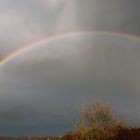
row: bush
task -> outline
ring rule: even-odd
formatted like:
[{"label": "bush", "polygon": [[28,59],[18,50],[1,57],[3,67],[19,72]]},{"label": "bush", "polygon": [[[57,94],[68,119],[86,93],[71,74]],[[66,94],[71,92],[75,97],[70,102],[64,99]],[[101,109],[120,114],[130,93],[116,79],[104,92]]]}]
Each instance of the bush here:
[{"label": "bush", "polygon": [[83,140],[107,140],[111,139],[114,135],[116,135],[119,130],[119,129],[123,127],[122,123],[115,117],[114,111],[110,105],[102,103],[101,101],[97,101],[95,104],[85,105],[80,115],[80,118],[78,122],[77,120],[76,127],[76,131],[80,132],[81,136]]}]

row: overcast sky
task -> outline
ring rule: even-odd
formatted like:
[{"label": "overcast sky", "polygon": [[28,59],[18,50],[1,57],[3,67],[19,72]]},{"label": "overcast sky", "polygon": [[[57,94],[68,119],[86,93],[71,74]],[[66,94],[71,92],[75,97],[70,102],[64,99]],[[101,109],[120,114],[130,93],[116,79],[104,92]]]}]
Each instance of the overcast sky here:
[{"label": "overcast sky", "polygon": [[[0,135],[50,135],[61,134],[70,130],[72,125],[65,118],[65,114],[73,115],[77,113],[83,104],[94,100],[100,98],[110,103],[117,109],[121,117],[125,117],[129,115],[131,119],[137,119],[140,115],[139,110],[140,106],[139,102],[140,98],[140,78],[139,74],[140,68],[140,41],[124,36],[96,33],[83,33],[80,35],[68,36],[48,43],[44,43],[34,47],[34,49],[29,49],[14,58],[5,64],[0,66]],[[67,32],[88,31],[100,30],[101,31],[121,32],[123,34],[140,35],[140,15],[139,0],[54,0],[0,0],[0,59],[17,49],[25,46],[38,40]]]},{"label": "overcast sky", "polygon": [[139,0],[97,0],[69,0],[71,1],[63,0],[31,0],[27,1],[21,0],[1,0],[0,3],[0,44],[1,42],[0,49],[0,55],[2,58],[5,54],[9,53],[17,48],[22,47],[41,38],[46,37],[51,35],[60,34],[64,32],[69,32],[83,30],[109,30],[113,31],[138,35],[140,34],[140,30],[139,25],[140,25],[139,4]]}]

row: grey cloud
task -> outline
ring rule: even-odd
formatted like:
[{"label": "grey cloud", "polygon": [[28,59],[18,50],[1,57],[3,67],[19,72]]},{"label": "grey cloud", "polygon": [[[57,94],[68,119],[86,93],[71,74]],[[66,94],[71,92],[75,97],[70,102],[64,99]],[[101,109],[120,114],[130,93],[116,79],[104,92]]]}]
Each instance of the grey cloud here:
[{"label": "grey cloud", "polygon": [[[1,90],[0,100],[6,103],[0,107],[7,106],[12,110],[18,112],[21,108],[26,115],[26,112],[31,112],[35,115],[39,115],[43,113],[48,114],[58,114],[56,115],[64,114],[65,111],[70,110],[70,112],[78,112],[84,98],[84,102],[94,100],[99,97],[104,99],[112,103],[123,112],[125,110],[127,115],[132,113],[129,109],[137,105],[138,107],[139,91],[140,91],[139,84],[140,79],[139,75],[140,67],[140,57],[139,40],[132,40],[124,37],[104,35],[86,34],[78,37],[66,38],[45,44],[40,45],[40,46],[26,52],[12,60],[2,67],[1,68],[0,86]],[[137,107],[136,109],[133,117],[139,115]],[[6,104],[8,100],[10,104]],[[134,100],[129,103],[133,98]],[[16,106],[18,106],[18,110]]]},{"label": "grey cloud", "polygon": [[120,32],[124,32],[132,34],[138,34],[139,36],[139,31],[140,33],[138,26],[140,22],[139,12],[139,8],[138,6],[140,2],[138,0],[134,0],[133,2],[130,0],[123,0],[125,1],[117,0],[116,1],[108,0],[104,1],[100,0],[93,0],[95,1],[90,0],[86,1],[82,0],[83,1],[78,0],[80,1],[76,1],[76,9],[78,14],[79,22],[80,20],[79,24],[83,27],[91,29],[107,30],[111,30]]},{"label": "grey cloud", "polygon": [[63,10],[63,3],[52,9],[51,9],[49,4],[48,6],[44,6],[42,2],[36,1],[31,1],[27,3],[23,1],[18,1],[14,0],[11,2],[12,1],[7,2],[3,1],[0,2],[5,8],[6,9],[1,8],[0,11],[0,19],[1,21],[0,26],[1,34],[0,32],[1,40],[0,38],[1,44],[1,51],[3,55],[9,53],[17,48],[18,48],[22,47],[31,42],[41,38],[44,36],[46,37],[54,32],[54,25],[56,24],[58,17],[59,19],[59,14],[61,14],[61,10]]},{"label": "grey cloud", "polygon": [[0,18],[1,22],[0,27],[1,32],[0,35],[1,49],[2,55],[9,53],[14,50],[41,38],[44,37],[55,34],[60,34],[64,32],[67,32],[83,30],[97,30],[95,29],[104,30],[110,30],[118,32],[124,32],[139,35],[139,24],[140,20],[139,15],[139,1],[135,0],[133,2],[129,0],[125,0],[123,1],[119,0],[115,1],[109,0],[104,1],[100,0],[81,0],[73,1],[75,0],[68,1],[64,0],[60,0],[53,6],[51,0],[43,0],[39,1],[35,0],[26,1],[20,0],[2,0],[0,3]]}]

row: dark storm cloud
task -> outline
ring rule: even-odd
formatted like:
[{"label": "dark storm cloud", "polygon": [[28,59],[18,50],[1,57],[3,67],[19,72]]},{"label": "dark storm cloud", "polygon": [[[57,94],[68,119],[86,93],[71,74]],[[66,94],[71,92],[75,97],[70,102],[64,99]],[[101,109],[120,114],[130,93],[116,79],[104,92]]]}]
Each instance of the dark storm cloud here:
[{"label": "dark storm cloud", "polygon": [[[140,92],[139,83],[140,79],[139,75],[140,67],[140,56],[139,41],[129,39],[115,36],[98,36],[94,35],[81,36],[68,39],[60,40],[47,44],[42,45],[31,50],[12,60],[1,68],[0,83],[0,87],[1,91],[0,98],[1,103],[0,108],[0,112],[5,115],[7,115],[6,113],[17,115],[17,118],[28,118],[28,116],[41,116],[42,114],[47,115],[59,115],[63,116],[68,109],[70,113],[77,112],[81,106],[82,100],[89,102],[98,98],[102,98],[110,102],[124,114],[122,115],[131,114],[134,106],[133,104],[137,105],[134,115],[130,115],[131,117],[135,117],[139,115],[138,111],[139,105],[139,90]],[[37,57],[39,51],[40,57]],[[6,112],[2,111],[7,108]],[[10,113],[12,109],[13,113]],[[15,116],[10,118],[16,118]]]},{"label": "dark storm cloud", "polygon": [[76,5],[77,6],[76,8],[81,26],[87,28],[91,28],[107,30],[111,30],[115,31],[124,32],[132,34],[140,34],[140,31],[139,26],[140,22],[139,7],[140,2],[137,0],[132,1],[130,0],[107,0],[104,1],[100,0],[88,0],[86,1],[82,0],[78,0]]}]

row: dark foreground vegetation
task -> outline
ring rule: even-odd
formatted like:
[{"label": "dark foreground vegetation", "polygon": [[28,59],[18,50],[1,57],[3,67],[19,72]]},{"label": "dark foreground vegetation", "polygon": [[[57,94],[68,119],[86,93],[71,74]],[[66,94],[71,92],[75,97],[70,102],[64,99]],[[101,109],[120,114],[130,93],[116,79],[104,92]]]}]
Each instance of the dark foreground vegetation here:
[{"label": "dark foreground vegetation", "polygon": [[102,103],[101,101],[98,101],[94,104],[84,106],[79,117],[79,119],[75,124],[75,130],[72,132],[70,132],[61,137],[0,137],[0,140],[140,140],[140,128],[127,127],[124,123],[117,118],[114,111],[110,105]]}]

